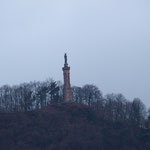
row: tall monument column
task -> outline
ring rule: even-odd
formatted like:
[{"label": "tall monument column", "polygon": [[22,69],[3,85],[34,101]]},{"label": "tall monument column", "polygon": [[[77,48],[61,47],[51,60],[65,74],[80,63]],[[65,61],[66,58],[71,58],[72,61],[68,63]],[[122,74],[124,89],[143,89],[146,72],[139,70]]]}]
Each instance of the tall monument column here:
[{"label": "tall monument column", "polygon": [[70,67],[68,66],[67,59],[67,54],[64,55],[65,63],[63,68],[64,82],[64,94],[63,92],[64,96],[64,100],[65,102],[69,102],[72,101],[72,91],[70,81]]}]

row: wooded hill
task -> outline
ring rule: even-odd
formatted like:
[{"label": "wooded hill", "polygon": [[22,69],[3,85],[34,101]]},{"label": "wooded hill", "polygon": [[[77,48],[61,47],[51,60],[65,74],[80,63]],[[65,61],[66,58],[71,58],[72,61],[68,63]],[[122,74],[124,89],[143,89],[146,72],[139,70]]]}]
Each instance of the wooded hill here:
[{"label": "wooded hill", "polygon": [[71,103],[65,104],[58,104],[50,105],[40,110],[36,110],[28,112],[14,113],[0,113],[0,149],[3,150],[113,150],[150,150],[150,130],[148,129],[140,128],[131,124],[127,122],[115,121],[106,120],[100,116],[91,108],[85,105]]},{"label": "wooded hill", "polygon": [[63,85],[52,80],[49,80],[44,82],[34,82],[21,84],[17,86],[10,86],[6,85],[0,88],[0,150],[77,150],[150,150],[150,111],[145,106],[139,98],[136,98],[132,101],[127,100],[122,94],[108,94],[104,97],[96,85],[88,85],[88,84],[82,87],[73,86],[73,103],[63,103]]}]

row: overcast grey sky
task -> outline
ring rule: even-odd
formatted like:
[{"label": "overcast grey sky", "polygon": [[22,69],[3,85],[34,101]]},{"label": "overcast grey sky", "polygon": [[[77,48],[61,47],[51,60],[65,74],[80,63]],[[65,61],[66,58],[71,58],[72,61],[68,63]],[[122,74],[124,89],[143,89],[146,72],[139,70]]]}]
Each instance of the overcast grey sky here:
[{"label": "overcast grey sky", "polygon": [[44,80],[50,77],[62,81],[62,67],[64,62],[63,59],[64,52],[67,52],[69,56],[69,63],[71,67],[71,78],[72,84],[81,86],[87,83],[92,83],[98,86],[104,94],[109,93],[122,93],[131,100],[135,97],[139,97],[146,105],[150,106],[150,0],[0,0],[0,85],[9,84],[15,84],[37,80]]}]

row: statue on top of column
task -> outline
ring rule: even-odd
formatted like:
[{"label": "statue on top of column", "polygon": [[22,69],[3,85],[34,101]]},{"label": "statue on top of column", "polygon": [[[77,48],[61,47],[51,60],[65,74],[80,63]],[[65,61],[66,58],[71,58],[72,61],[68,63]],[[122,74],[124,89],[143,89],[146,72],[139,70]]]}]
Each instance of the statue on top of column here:
[{"label": "statue on top of column", "polygon": [[65,64],[67,64],[67,53],[66,52],[64,57],[65,59]]}]

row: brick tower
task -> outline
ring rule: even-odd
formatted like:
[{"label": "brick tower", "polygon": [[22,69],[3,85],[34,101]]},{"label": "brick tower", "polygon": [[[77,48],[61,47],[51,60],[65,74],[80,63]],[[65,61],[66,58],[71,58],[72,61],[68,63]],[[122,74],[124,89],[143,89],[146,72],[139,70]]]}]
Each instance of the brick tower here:
[{"label": "brick tower", "polygon": [[64,81],[64,100],[65,102],[69,102],[72,101],[72,91],[70,81],[70,67],[68,66],[67,59],[67,55],[66,52],[64,56],[65,62],[63,69]]}]

